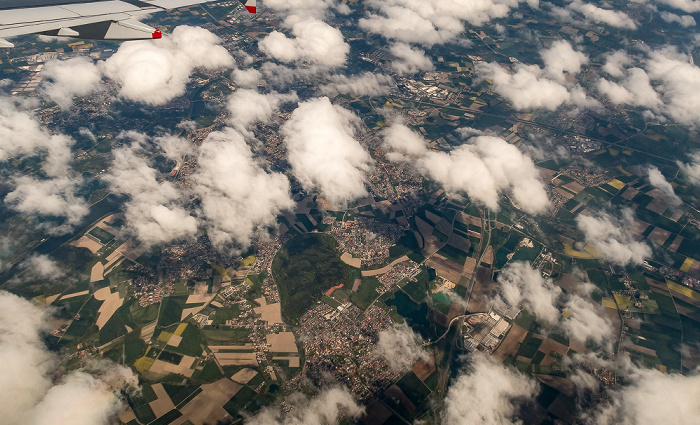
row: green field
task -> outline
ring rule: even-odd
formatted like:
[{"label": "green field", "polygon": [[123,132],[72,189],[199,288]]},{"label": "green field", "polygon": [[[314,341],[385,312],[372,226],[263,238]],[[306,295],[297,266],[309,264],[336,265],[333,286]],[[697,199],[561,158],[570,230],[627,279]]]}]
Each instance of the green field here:
[{"label": "green field", "polygon": [[542,339],[531,337],[533,336],[529,335],[528,336],[520,348],[518,355],[528,358],[533,358],[543,341]]},{"label": "green field", "polygon": [[396,384],[401,390],[411,401],[416,406],[423,402],[431,392],[429,388],[411,371],[410,371],[399,380]]},{"label": "green field", "polygon": [[237,343],[242,344],[249,341],[248,337],[251,332],[247,329],[243,328],[225,329],[204,328],[202,332],[204,338],[210,345],[222,345],[225,343]]},{"label": "green field", "polygon": [[592,283],[605,292],[607,292],[611,289],[606,275],[603,271],[595,269],[590,269],[592,270],[587,270],[587,274]]},{"label": "green field", "polygon": [[375,290],[380,286],[380,282],[376,278],[372,277],[368,277],[363,280],[357,292],[353,292],[350,296],[350,299],[355,305],[364,310],[377,298],[379,294]]},{"label": "green field", "polygon": [[166,392],[170,397],[173,402],[176,406],[180,404],[192,394],[199,389],[198,386],[194,385],[185,386],[168,384],[164,383],[163,386]]},{"label": "green field", "polygon": [[177,419],[178,418],[182,416],[182,415],[177,409],[173,409],[156,420],[150,423],[149,425],[167,425],[171,423]]},{"label": "green field", "polygon": [[103,229],[99,227],[95,227],[89,231],[89,235],[90,235],[97,239],[101,244],[105,245],[114,239],[115,236]]},{"label": "green field", "polygon": [[149,423],[157,418],[148,404],[143,404],[143,405],[132,408],[137,419],[142,423]]},{"label": "green field", "polygon": [[100,339],[99,337],[100,344],[104,344],[113,340],[121,336],[126,335],[127,331],[126,327],[123,320],[119,314],[115,312],[112,316],[103,327],[100,331]]},{"label": "green field", "polygon": [[397,259],[404,255],[406,255],[412,260],[417,263],[421,263],[425,258],[421,253],[421,250],[417,243],[416,238],[413,232],[407,231],[403,235],[395,244],[389,248],[389,253],[390,255],[388,260],[392,260]]},{"label": "green field", "polygon": [[351,276],[350,267],[341,261],[336,249],[337,243],[331,236],[320,234],[305,234],[294,237],[281,248],[273,260],[272,269],[278,285],[284,318],[287,323],[295,324],[304,312],[310,308],[328,289],[339,284],[350,284]]},{"label": "green field", "polygon": [[249,403],[256,398],[257,394],[255,391],[246,386],[240,389],[223,407],[234,419],[240,416],[239,413],[244,410]]},{"label": "green field", "polygon": [[542,246],[538,242],[533,242],[533,248],[520,247],[516,250],[514,255],[511,261],[526,261],[531,262],[535,260],[540,251]]},{"label": "green field", "polygon": [[222,377],[222,372],[214,361],[210,361],[205,363],[203,369],[196,371],[193,375],[193,379],[205,382],[210,382]]},{"label": "green field", "polygon": [[343,304],[331,297],[324,295],[321,297],[321,301],[334,308],[336,308]]},{"label": "green field", "polygon": [[213,321],[213,325],[219,325],[223,324],[228,320],[239,317],[240,313],[240,308],[238,304],[234,304],[229,307],[221,307],[216,309],[213,316],[209,316]]},{"label": "green field", "polygon": [[158,326],[165,327],[180,322],[182,313],[182,304],[186,301],[186,297],[168,297],[161,302],[161,306],[158,318]]},{"label": "green field", "polygon": [[467,258],[467,253],[451,245],[447,244],[438,251],[437,253],[450,260],[460,265],[463,265]]},{"label": "green field", "polygon": [[410,281],[401,288],[409,297],[416,302],[420,303],[426,298],[427,284],[427,273],[424,269],[417,277],[418,280]]},{"label": "green field", "polygon": [[134,302],[130,304],[129,309],[129,314],[134,324],[138,327],[143,326],[152,322],[156,319],[158,315],[158,311],[160,307],[160,303],[156,303],[145,307],[141,307],[135,299]]},{"label": "green field", "polygon": [[[177,347],[172,346],[168,346],[168,350],[185,355],[194,356],[194,357],[202,355],[203,350],[201,346],[202,340],[202,336],[199,329],[193,325],[187,325],[182,334],[182,339],[180,343]],[[171,333],[174,329],[170,329]]]},{"label": "green field", "polygon": [[[86,333],[95,323],[97,316],[97,311],[104,301],[100,301],[91,296],[88,300],[82,307],[79,312],[81,318],[73,320],[67,330],[64,336],[64,340],[73,339],[83,337]],[[67,337],[73,337],[71,338],[65,338]],[[96,331],[97,327],[94,328]]]},{"label": "green field", "polygon": [[515,319],[513,323],[527,330],[529,330],[534,322],[535,322],[536,316],[532,314],[525,310],[522,310]]}]

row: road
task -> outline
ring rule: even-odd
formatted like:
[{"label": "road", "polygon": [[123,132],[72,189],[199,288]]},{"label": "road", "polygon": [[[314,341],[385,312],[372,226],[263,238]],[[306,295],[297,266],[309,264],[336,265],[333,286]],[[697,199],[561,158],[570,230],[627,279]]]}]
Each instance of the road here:
[{"label": "road", "polygon": [[[485,208],[482,217],[482,236],[479,248],[479,255],[469,283],[469,288],[464,298],[466,305],[468,305],[474,288],[477,271],[483,255],[490,243],[491,234],[490,211]],[[460,336],[460,332],[456,332],[451,342],[450,349],[445,364],[446,366],[440,372],[438,384],[434,393],[441,399],[445,394],[447,389],[447,385],[450,375],[450,369],[457,344],[457,340]],[[468,315],[459,316],[459,321],[457,329],[461,329],[465,317],[468,317]],[[449,323],[451,327],[452,322]],[[447,331],[449,331],[449,325]]]},{"label": "road", "polygon": [[[423,347],[430,345],[435,344],[438,342],[448,334],[450,329],[452,325],[456,320],[467,319],[472,316],[475,316],[484,313],[473,313],[471,314],[467,314],[456,316],[450,321],[445,332],[440,337],[433,341],[427,341],[422,344]],[[461,320],[460,323],[462,323]]]}]

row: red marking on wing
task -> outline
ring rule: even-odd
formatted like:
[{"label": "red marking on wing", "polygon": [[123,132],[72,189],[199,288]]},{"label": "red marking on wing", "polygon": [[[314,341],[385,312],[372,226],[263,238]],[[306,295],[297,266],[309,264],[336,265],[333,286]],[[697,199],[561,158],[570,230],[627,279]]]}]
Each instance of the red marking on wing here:
[{"label": "red marking on wing", "polygon": [[161,31],[156,29],[153,33],[152,36],[153,39],[161,39],[162,37],[162,33]]},{"label": "red marking on wing", "polygon": [[256,6],[249,6],[247,5],[245,6],[248,12],[254,14],[256,13]]}]

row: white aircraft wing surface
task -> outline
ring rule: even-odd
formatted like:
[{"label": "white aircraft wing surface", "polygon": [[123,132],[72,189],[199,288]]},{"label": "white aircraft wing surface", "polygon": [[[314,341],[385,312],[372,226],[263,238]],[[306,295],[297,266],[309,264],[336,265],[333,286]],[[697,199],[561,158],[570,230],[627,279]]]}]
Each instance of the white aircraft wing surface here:
[{"label": "white aircraft wing surface", "polygon": [[[161,38],[161,32],[138,21],[139,17],[150,13],[197,4],[210,2],[213,0],[0,0],[0,47],[12,47],[12,43],[6,41],[5,38],[24,34],[39,33],[49,35],[91,39],[122,40]],[[256,12],[255,0],[239,0],[251,14]]]}]

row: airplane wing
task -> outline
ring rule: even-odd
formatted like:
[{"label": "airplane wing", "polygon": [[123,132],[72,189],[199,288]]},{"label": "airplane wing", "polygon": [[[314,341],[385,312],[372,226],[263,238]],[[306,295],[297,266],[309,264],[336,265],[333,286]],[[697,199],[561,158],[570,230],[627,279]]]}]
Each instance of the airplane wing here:
[{"label": "airplane wing", "polygon": [[[161,38],[161,32],[136,20],[144,15],[168,9],[172,9],[197,4],[210,2],[216,0],[0,0],[0,47],[14,47],[5,38],[26,34],[37,33],[48,35],[104,40],[127,40]],[[239,0],[250,13],[256,13],[256,0]]]}]

